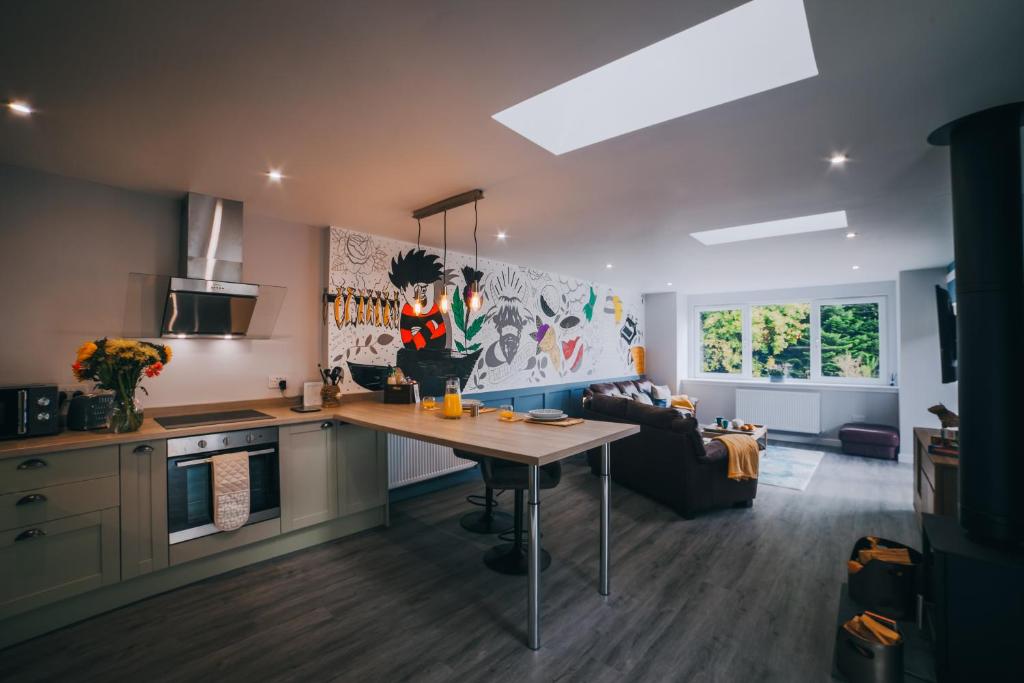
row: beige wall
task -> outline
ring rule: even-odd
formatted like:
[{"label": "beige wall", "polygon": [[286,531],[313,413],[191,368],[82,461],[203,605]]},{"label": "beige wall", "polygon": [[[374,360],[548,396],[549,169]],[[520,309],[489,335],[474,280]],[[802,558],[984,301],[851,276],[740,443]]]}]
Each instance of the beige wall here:
[{"label": "beige wall", "polygon": [[[117,335],[121,328],[129,272],[171,274],[176,270],[181,196],[163,196],[134,192],[0,164],[0,383],[43,382],[74,385],[69,368],[76,348],[85,339]],[[315,378],[320,349],[319,296],[322,281],[321,244],[323,229],[245,214],[244,279],[249,282],[286,286],[288,290],[272,340],[170,340],[176,356],[161,377],[143,382],[150,392],[143,405],[158,406],[271,397],[279,393],[266,387],[269,374],[287,375],[290,395],[300,394],[302,381]]]}]

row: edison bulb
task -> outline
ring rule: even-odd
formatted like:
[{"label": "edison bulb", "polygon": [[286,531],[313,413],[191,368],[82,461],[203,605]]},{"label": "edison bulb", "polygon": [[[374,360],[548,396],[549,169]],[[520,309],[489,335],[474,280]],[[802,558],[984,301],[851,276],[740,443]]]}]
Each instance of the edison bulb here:
[{"label": "edison bulb", "polygon": [[471,295],[470,299],[469,304],[471,310],[476,311],[480,309],[482,304],[482,300],[479,292],[474,290]]},{"label": "edison bulb", "polygon": [[413,306],[413,310],[414,312],[417,316],[421,314],[422,310],[422,306],[419,300],[415,300]]},{"label": "edison bulb", "polygon": [[448,313],[449,307],[449,303],[448,298],[446,292],[440,296],[438,304],[440,311],[445,314]]}]

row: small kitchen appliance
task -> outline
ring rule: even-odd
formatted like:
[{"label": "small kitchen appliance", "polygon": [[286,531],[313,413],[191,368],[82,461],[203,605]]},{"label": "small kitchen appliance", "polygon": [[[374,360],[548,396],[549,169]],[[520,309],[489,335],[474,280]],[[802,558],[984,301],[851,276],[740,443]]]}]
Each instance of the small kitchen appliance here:
[{"label": "small kitchen appliance", "polygon": [[114,396],[113,392],[94,392],[75,395],[70,400],[67,415],[66,429],[80,431],[103,429],[107,427],[110,414],[113,407]]},{"label": "small kitchen appliance", "polygon": [[0,387],[0,439],[6,439],[57,434],[60,430],[59,394],[57,385],[41,384],[26,384],[22,385]]}]

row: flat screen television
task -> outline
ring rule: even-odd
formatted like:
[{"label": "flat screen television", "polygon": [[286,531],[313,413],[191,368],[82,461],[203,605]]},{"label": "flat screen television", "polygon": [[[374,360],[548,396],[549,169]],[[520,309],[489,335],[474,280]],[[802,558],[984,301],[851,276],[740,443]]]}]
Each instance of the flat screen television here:
[{"label": "flat screen television", "polygon": [[956,327],[956,316],[949,292],[937,284],[935,288],[939,334],[942,383],[950,383],[957,380],[957,350]]}]

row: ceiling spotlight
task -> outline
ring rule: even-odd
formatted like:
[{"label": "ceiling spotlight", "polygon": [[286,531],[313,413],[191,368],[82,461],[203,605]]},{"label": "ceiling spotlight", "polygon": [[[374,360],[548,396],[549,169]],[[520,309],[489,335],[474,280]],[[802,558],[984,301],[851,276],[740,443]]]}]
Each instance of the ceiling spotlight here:
[{"label": "ceiling spotlight", "polygon": [[829,163],[833,166],[842,166],[849,160],[848,156],[844,153],[833,153],[829,159]]},{"label": "ceiling spotlight", "polygon": [[9,101],[7,105],[8,109],[14,113],[23,116],[27,116],[35,112],[32,107],[26,102],[19,100]]},{"label": "ceiling spotlight", "polygon": [[277,183],[281,182],[284,177],[282,173],[279,169],[270,169],[266,174],[270,181]]},{"label": "ceiling spotlight", "polygon": [[857,237],[859,233],[852,231],[850,231],[845,234],[846,239],[853,239]]},{"label": "ceiling spotlight", "polygon": [[667,282],[666,285],[667,286],[671,287],[672,286],[672,282]]},{"label": "ceiling spotlight", "polygon": [[613,268],[613,264],[611,263],[607,263],[605,267],[607,268],[605,269],[609,269]]},{"label": "ceiling spotlight", "polygon": [[853,265],[852,268],[852,270],[859,270],[860,268],[860,266],[858,265]]},{"label": "ceiling spotlight", "polygon": [[507,233],[504,231],[499,231],[496,236],[498,240],[505,240],[507,237]]}]

